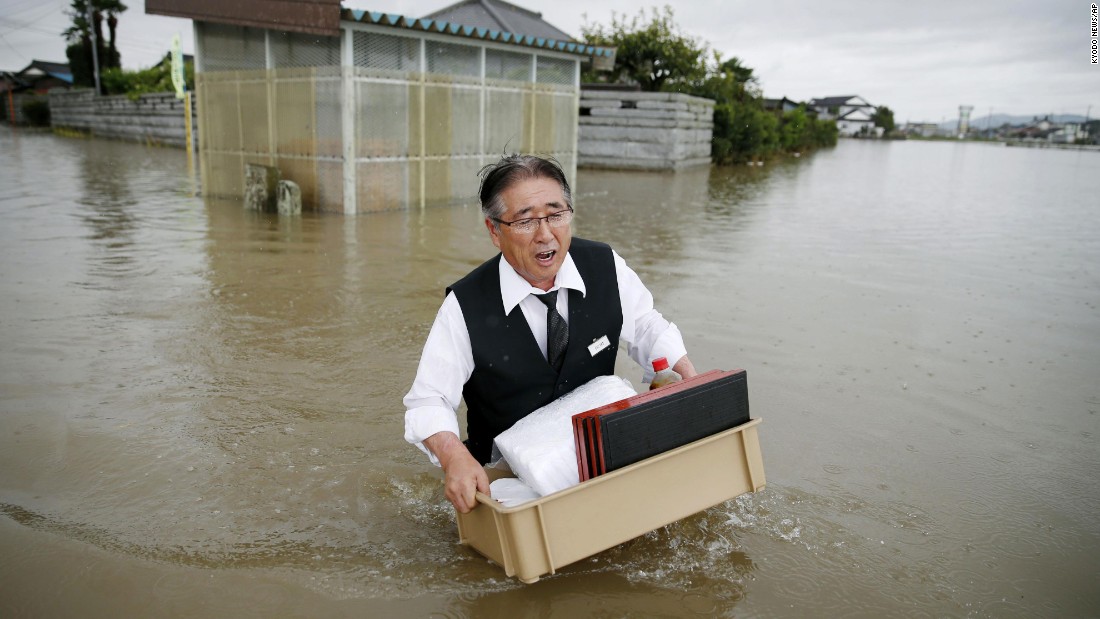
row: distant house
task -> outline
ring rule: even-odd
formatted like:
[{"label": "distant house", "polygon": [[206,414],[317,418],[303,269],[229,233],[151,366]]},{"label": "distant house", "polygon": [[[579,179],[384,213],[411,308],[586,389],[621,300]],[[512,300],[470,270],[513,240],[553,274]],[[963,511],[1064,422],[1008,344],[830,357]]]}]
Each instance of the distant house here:
[{"label": "distant house", "polygon": [[1079,139],[1083,140],[1087,137],[1087,133],[1081,124],[1075,123],[1065,123],[1059,128],[1055,130],[1048,136],[1048,140],[1055,143],[1073,144]]},{"label": "distant house", "polygon": [[941,135],[942,131],[937,123],[925,122],[908,122],[900,127],[900,132],[908,136],[929,138]]},{"label": "distant house", "polygon": [[852,112],[860,110],[864,111],[869,115],[874,114],[874,106],[861,97],[854,95],[845,95],[810,99],[809,106],[817,111],[820,119],[827,120],[831,119],[835,120]]},{"label": "distant house", "polygon": [[1018,127],[1014,128],[1007,133],[1008,137],[1021,140],[1046,140],[1055,131],[1048,126],[1047,129],[1037,125],[1030,125],[1028,126]]},{"label": "distant house", "polygon": [[343,8],[338,0],[243,0],[221,4],[207,0],[145,0],[146,13],[193,19],[195,34],[195,73],[203,193],[214,197],[243,198],[245,164],[271,165],[300,186],[305,209],[354,213],[469,201],[476,195],[477,171],[507,150],[556,156],[572,180],[576,167],[580,63],[613,56],[614,49],[583,45],[542,20],[538,14],[499,0],[462,1],[422,18]]},{"label": "distant house", "polygon": [[819,120],[836,120],[839,136],[851,136],[871,133],[877,135],[881,135],[882,131],[875,127],[873,118],[875,111],[875,107],[860,96],[854,95],[848,95],[812,99],[808,105],[817,112]]},{"label": "distant house", "polygon": [[1029,141],[1043,141],[1063,143],[1073,143],[1077,136],[1076,125],[1069,129],[1065,126],[1052,122],[1048,116],[1041,119],[1036,117],[1027,125],[1014,127],[1007,132],[1006,136],[1013,139]]},{"label": "distant house", "polygon": [[52,88],[71,88],[73,78],[68,64],[37,60],[33,60],[28,66],[17,72],[0,72],[0,120],[15,125],[24,124],[23,105],[27,102],[46,95]]},{"label": "distant house", "polygon": [[779,99],[765,98],[762,101],[764,109],[780,115],[786,112],[795,110],[799,107],[799,103],[795,101],[791,100],[785,96]]},{"label": "distant house", "polygon": [[53,88],[62,87],[66,88],[72,86],[73,78],[68,63],[62,63],[33,60],[29,65],[17,73],[15,77],[27,84],[28,89],[38,94],[45,94]]}]

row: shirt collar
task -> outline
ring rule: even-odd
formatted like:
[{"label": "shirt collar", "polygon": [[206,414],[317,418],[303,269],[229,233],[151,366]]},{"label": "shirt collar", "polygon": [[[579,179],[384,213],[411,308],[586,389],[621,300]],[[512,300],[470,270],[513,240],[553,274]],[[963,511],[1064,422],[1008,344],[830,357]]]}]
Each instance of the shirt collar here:
[{"label": "shirt collar", "polygon": [[[502,255],[498,265],[502,301],[505,314],[510,314],[513,309],[529,295],[547,292],[532,286],[518,274]],[[584,281],[576,267],[571,254],[567,253],[562,265],[556,275],[554,285],[551,290],[565,288],[577,290],[583,296],[587,295]]]}]

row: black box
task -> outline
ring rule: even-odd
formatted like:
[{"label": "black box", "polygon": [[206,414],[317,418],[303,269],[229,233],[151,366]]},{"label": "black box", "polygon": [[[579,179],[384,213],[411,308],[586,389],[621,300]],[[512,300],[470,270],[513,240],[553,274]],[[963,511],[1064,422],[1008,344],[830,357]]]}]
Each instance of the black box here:
[{"label": "black box", "polygon": [[745,423],[750,419],[745,370],[725,371],[715,370],[595,409],[574,415],[573,422],[580,478],[583,481]]}]

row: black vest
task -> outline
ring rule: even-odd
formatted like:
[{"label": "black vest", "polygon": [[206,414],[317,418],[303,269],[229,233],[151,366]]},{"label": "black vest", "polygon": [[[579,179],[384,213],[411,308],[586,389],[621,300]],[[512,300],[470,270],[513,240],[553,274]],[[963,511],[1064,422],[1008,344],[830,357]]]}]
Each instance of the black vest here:
[{"label": "black vest", "polygon": [[[508,316],[503,312],[498,267],[501,255],[496,255],[447,289],[454,292],[461,307],[472,345],[474,371],[462,390],[467,407],[467,444],[473,456],[481,463],[489,462],[494,438],[531,412],[597,377],[613,374],[623,318],[612,251],[607,244],[572,238],[569,252],[586,286],[586,296],[569,289],[569,340],[561,373],[555,373],[542,354],[521,309],[517,306]],[[605,335],[610,345],[594,355],[590,354],[589,345]]]}]

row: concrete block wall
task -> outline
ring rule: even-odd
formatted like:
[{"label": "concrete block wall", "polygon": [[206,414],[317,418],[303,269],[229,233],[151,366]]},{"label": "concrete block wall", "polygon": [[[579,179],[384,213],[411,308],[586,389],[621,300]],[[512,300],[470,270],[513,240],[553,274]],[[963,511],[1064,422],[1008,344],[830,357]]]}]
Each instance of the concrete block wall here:
[{"label": "concrete block wall", "polygon": [[708,99],[675,93],[666,93],[590,90],[581,88],[578,145],[578,166],[591,168],[671,170],[710,164],[711,141],[713,126],[714,102]]},{"label": "concrete block wall", "polygon": [[[90,89],[50,92],[49,94],[52,127],[78,130],[99,137],[136,141],[183,148],[186,144],[184,100],[177,99],[174,93],[159,93],[142,95],[136,101],[122,95],[95,97]],[[197,143],[197,122],[193,96],[192,101],[192,140]]]}]

